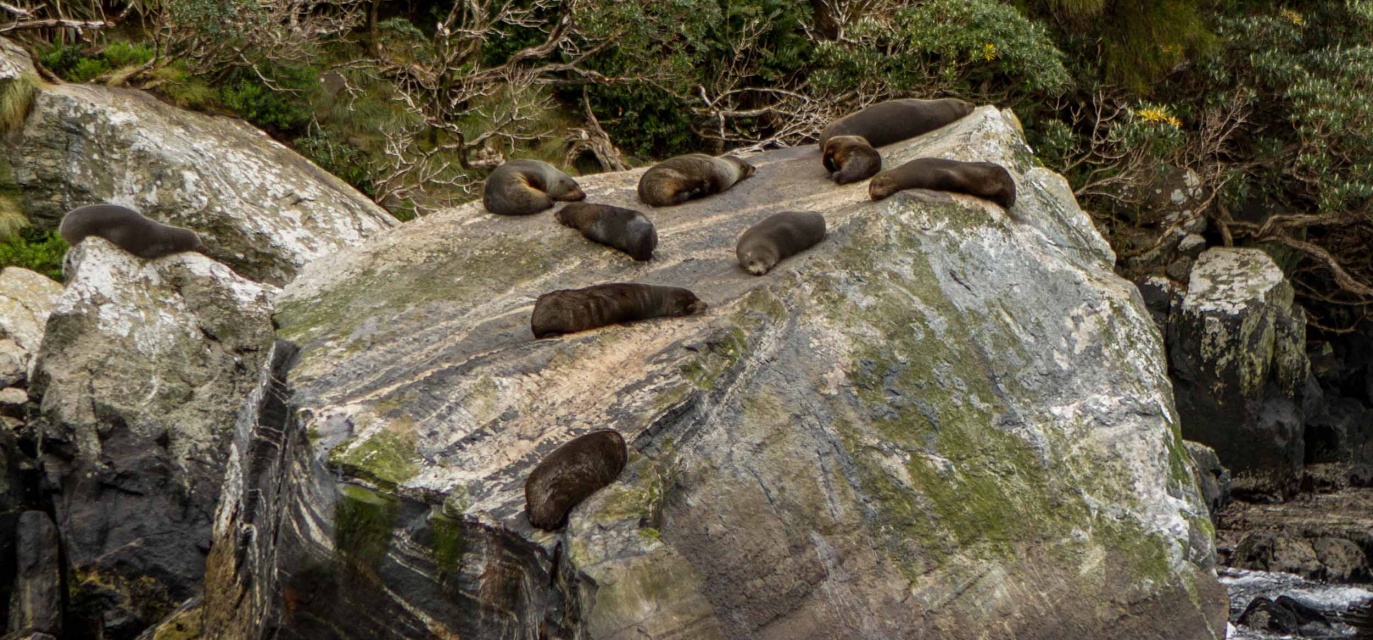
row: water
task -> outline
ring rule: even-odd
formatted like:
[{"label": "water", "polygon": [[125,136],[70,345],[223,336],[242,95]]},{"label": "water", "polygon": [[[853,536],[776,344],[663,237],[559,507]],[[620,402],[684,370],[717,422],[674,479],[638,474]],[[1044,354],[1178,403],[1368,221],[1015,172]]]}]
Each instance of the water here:
[{"label": "water", "polygon": [[[1373,602],[1373,591],[1359,587],[1311,582],[1293,574],[1260,572],[1229,568],[1218,568],[1221,582],[1228,588],[1230,603],[1230,618],[1233,623],[1255,598],[1263,596],[1273,599],[1285,595],[1328,615],[1344,613],[1358,606]],[[1227,634],[1227,640],[1273,640],[1291,638],[1339,639],[1359,637],[1355,628],[1341,622],[1335,622],[1329,630],[1315,635],[1293,636],[1255,630],[1230,624]]]}]

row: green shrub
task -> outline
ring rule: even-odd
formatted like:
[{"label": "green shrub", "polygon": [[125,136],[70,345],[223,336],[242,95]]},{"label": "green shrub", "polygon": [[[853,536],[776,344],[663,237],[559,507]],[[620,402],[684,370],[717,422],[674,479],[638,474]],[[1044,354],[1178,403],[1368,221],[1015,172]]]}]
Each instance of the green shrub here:
[{"label": "green shrub", "polygon": [[376,187],[367,154],[362,150],[340,141],[328,131],[315,128],[309,135],[295,139],[293,143],[296,149],[304,156],[323,169],[339,177],[369,197],[376,197]]},{"label": "green shrub", "polygon": [[28,230],[19,234],[0,239],[0,267],[15,266],[39,272],[60,282],[64,279],[62,273],[62,262],[69,247],[56,231],[43,232]]},{"label": "green shrub", "polygon": [[291,132],[301,130],[311,119],[312,112],[309,102],[309,94],[316,90],[313,70],[283,69],[274,69],[268,77],[282,90],[274,90],[265,85],[252,71],[238,71],[220,93],[223,105],[232,110],[235,114],[261,128],[277,132]]},{"label": "green shrub", "polygon": [[151,61],[155,55],[153,47],[145,43],[136,43],[124,41],[112,41],[101,52],[101,56],[108,62],[109,66],[116,69],[124,67],[142,65]]}]

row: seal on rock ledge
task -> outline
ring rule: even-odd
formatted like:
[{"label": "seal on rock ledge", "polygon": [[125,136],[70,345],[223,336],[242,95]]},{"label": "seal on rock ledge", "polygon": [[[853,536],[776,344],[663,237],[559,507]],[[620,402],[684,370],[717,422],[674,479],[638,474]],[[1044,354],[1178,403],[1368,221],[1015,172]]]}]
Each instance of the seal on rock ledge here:
[{"label": "seal on rock ledge", "polygon": [[763,276],[782,260],[810,248],[823,240],[827,231],[824,216],[813,212],[784,212],[772,216],[751,227],[742,234],[736,243],[736,256],[741,266],[754,275]]},{"label": "seal on rock ledge", "polygon": [[972,113],[976,107],[972,103],[956,98],[946,98],[937,100],[899,99],[877,103],[834,121],[821,132],[818,145],[823,149],[832,137],[849,135],[862,136],[874,148],[884,146],[921,135],[943,127]]},{"label": "seal on rock ledge", "polygon": [[531,329],[536,339],[589,330],[609,325],[663,317],[678,317],[694,315],[703,312],[708,306],[692,292],[682,288],[629,283],[608,283],[580,289],[557,290],[540,296],[537,300],[531,318]]},{"label": "seal on rock ledge", "polygon": [[157,222],[128,207],[110,204],[100,204],[79,207],[68,212],[63,218],[59,227],[60,236],[73,247],[88,236],[97,236],[108,240],[128,252],[145,260],[180,252],[203,250],[203,243],[194,231]]},{"label": "seal on rock ledge", "polygon": [[844,135],[830,138],[823,147],[822,162],[831,175],[831,179],[840,185],[861,181],[878,173],[882,167],[882,157],[863,136]]},{"label": "seal on rock ledge", "polygon": [[527,515],[531,524],[540,529],[555,530],[565,525],[570,510],[602,488],[612,483],[624,469],[627,461],[627,448],[623,437],[614,429],[591,431],[564,444],[543,459],[529,475],[524,485]]},{"label": "seal on rock ledge", "polygon": [[1014,180],[1005,168],[997,164],[985,162],[966,162],[937,158],[920,158],[879,174],[871,180],[869,187],[871,200],[881,200],[899,191],[909,189],[925,189],[963,193],[993,201],[1009,210],[1015,204],[1016,188]]},{"label": "seal on rock ledge", "polygon": [[534,160],[514,160],[501,165],[490,174],[483,187],[483,203],[488,212],[500,215],[529,215],[543,211],[553,206],[553,201],[580,201],[586,197],[574,179],[546,162]]},{"label": "seal on rock ledge", "polygon": [[734,156],[714,157],[703,154],[688,154],[668,159],[650,168],[641,178],[638,184],[638,195],[643,202],[656,207],[676,205],[691,200],[724,192],[740,181],[753,175],[755,167]]},{"label": "seal on rock ledge", "polygon": [[556,220],[563,225],[579,230],[586,239],[620,250],[638,261],[650,260],[658,240],[656,230],[652,222],[639,211],[606,205],[587,203],[574,203],[561,208],[555,215]]}]

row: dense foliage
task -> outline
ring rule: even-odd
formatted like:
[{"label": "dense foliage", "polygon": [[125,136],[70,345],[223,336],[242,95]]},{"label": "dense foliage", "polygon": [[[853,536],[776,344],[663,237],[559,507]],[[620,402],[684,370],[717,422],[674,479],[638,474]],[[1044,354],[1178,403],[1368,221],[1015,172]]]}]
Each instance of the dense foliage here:
[{"label": "dense foliage", "polygon": [[895,96],[959,96],[1016,109],[1044,163],[1069,175],[1079,196],[1112,238],[1167,235],[1145,196],[1160,177],[1186,168],[1200,178],[1205,196],[1196,208],[1211,221],[1212,241],[1266,246],[1290,269],[1318,324],[1347,329],[1361,320],[1373,295],[1373,260],[1363,248],[1373,237],[1373,0],[1299,0],[1285,4],[1240,0],[666,0],[657,3],[608,0],[429,0],[401,5],[345,0],[230,2],[223,0],[107,0],[101,5],[51,5],[75,18],[135,16],[83,42],[46,31],[33,31],[45,68],[69,80],[142,85],[186,107],[233,113],[254,122],[394,210],[415,211],[470,197],[487,170],[512,156],[533,156],[587,170],[614,168],[680,153],[803,144],[831,119],[866,103]]}]

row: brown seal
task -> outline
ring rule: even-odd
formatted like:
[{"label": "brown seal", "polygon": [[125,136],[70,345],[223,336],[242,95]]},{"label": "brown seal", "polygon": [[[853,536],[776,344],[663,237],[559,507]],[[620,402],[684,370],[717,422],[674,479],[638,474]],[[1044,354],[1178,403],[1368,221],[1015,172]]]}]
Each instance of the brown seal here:
[{"label": "brown seal", "polygon": [[754,275],[764,275],[782,260],[805,250],[819,243],[826,235],[826,224],[823,216],[813,212],[784,212],[772,216],[751,227],[742,234],[736,243],[736,255],[740,265]]},{"label": "brown seal", "polygon": [[565,525],[570,511],[585,499],[614,481],[626,466],[627,448],[623,437],[615,430],[606,429],[587,433],[564,444],[545,457],[528,476],[524,486],[528,519],[533,526],[547,530],[555,530]]},{"label": "brown seal", "polygon": [[110,204],[81,206],[67,213],[59,226],[59,233],[68,244],[74,246],[86,237],[97,236],[110,241],[124,250],[140,258],[151,259],[174,253],[201,250],[203,245],[199,237],[194,231],[157,222],[128,207]]},{"label": "brown seal", "polygon": [[644,173],[638,185],[638,195],[643,202],[656,207],[676,205],[690,200],[720,193],[730,188],[738,182],[753,175],[755,167],[734,156],[714,157],[702,154],[689,154],[671,158],[654,166]]},{"label": "brown seal", "polygon": [[882,170],[882,156],[862,136],[842,135],[830,138],[823,147],[822,162],[835,182],[842,185],[867,179]]},{"label": "brown seal", "polygon": [[899,191],[909,189],[926,189],[964,193],[996,202],[1008,210],[1014,205],[1016,194],[1015,182],[1007,170],[1000,165],[984,162],[965,162],[936,158],[920,158],[879,174],[872,179],[869,188],[872,200],[881,200]]},{"label": "brown seal", "polygon": [[846,135],[863,136],[873,148],[884,146],[921,135],[945,126],[970,114],[976,107],[971,103],[955,97],[935,100],[901,99],[877,103],[832,122],[820,135],[819,146],[823,149],[830,138]]},{"label": "brown seal", "polygon": [[613,324],[663,317],[677,317],[693,315],[705,310],[708,306],[687,289],[631,283],[610,283],[579,289],[558,290],[540,296],[537,300],[531,318],[531,330],[536,338],[541,338],[589,330]]},{"label": "brown seal", "polygon": [[493,171],[487,179],[483,188],[483,203],[488,212],[501,215],[529,215],[551,208],[554,200],[563,201],[581,201],[586,196],[574,179],[546,162],[534,160],[513,160],[502,165]]},{"label": "brown seal", "polygon": [[580,202],[567,205],[555,213],[555,218],[560,224],[579,230],[586,239],[617,249],[640,261],[650,260],[657,243],[657,234],[654,225],[648,218],[638,211],[606,205]]}]

